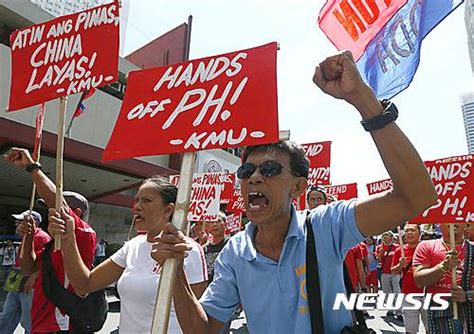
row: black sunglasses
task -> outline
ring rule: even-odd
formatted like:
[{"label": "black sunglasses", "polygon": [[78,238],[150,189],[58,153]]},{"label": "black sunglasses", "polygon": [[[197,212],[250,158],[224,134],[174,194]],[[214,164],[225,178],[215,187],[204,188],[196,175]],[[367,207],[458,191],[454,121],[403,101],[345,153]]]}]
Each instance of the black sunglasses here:
[{"label": "black sunglasses", "polygon": [[256,170],[258,168],[262,176],[267,177],[272,177],[280,175],[284,169],[293,175],[298,176],[287,168],[278,162],[273,160],[269,160],[271,161],[266,161],[259,165],[256,165],[253,163],[246,162],[239,167],[237,171],[237,177],[240,179],[247,179],[251,177]]}]

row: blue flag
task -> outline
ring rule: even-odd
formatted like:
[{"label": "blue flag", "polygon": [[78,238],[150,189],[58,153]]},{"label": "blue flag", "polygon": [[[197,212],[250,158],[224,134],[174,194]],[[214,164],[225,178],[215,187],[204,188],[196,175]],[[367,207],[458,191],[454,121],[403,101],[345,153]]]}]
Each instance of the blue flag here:
[{"label": "blue flag", "polygon": [[370,43],[357,63],[360,72],[363,78],[372,88],[379,99],[389,99],[407,88],[412,81],[419,64],[420,56],[420,50],[423,39],[448,15],[461,4],[464,0],[409,0],[390,20]]}]

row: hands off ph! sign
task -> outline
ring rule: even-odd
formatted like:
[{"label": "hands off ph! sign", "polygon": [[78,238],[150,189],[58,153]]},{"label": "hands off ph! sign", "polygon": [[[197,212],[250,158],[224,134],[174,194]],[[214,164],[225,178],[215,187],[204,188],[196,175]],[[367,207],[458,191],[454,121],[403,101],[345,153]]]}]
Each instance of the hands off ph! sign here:
[{"label": "hands off ph! sign", "polygon": [[10,37],[10,41],[12,53],[12,74],[10,96],[8,110],[12,111],[36,105],[59,97],[78,93],[115,82],[118,76],[119,22],[119,11],[117,2],[108,5],[100,6],[74,14],[63,16],[44,23],[30,26],[14,32]]},{"label": "hands off ph! sign", "polygon": [[[465,155],[425,162],[425,165],[431,178],[438,196],[437,203],[421,214],[410,221],[414,223],[447,223],[464,222],[468,223],[474,221],[474,176],[473,172],[474,159],[473,155]],[[393,189],[393,184],[391,179],[384,180],[367,184],[369,195]]]},{"label": "hands off ph! sign", "polygon": [[103,156],[104,161],[150,155],[155,155],[218,148],[261,144],[278,141],[277,93],[276,80],[276,42],[259,47],[167,66],[131,72],[125,96],[117,122]]},{"label": "hands off ph! sign", "polygon": [[[220,207],[221,194],[223,190],[226,179],[226,174],[222,173],[203,173],[199,174],[194,174],[193,177],[189,211],[187,217],[188,221],[215,221],[217,220]],[[179,187],[179,175],[170,176],[170,182]]]}]

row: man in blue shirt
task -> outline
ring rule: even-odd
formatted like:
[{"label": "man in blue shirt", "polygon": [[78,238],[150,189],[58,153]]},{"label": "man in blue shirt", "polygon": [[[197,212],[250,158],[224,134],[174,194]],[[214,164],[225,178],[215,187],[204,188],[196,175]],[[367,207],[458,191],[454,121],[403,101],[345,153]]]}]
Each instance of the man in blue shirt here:
[{"label": "man in blue shirt", "polygon": [[[178,270],[173,299],[175,308],[181,327],[185,333],[219,333],[224,323],[229,320],[235,307],[241,302],[246,313],[248,327],[251,333],[310,333],[311,327],[306,290],[306,236],[305,217],[298,216],[292,204],[307,188],[308,163],[303,150],[294,143],[288,141],[274,144],[247,147],[243,155],[243,163],[236,173],[241,180],[241,188],[249,223],[245,230],[233,237],[222,251],[216,262],[214,279],[199,302],[191,291],[181,264]],[[350,52],[346,51],[328,58],[317,66],[313,81],[327,94],[345,100],[357,109],[365,122],[373,125],[371,133],[393,183],[393,191],[361,200],[343,201],[314,209],[311,213],[311,225],[314,231],[320,283],[325,333],[339,333],[343,327],[352,324],[351,314],[346,310],[332,311],[336,293],[345,293],[342,265],[347,251],[368,236],[379,234],[396,226],[422,212],[434,203],[437,196],[426,169],[413,146],[394,122],[379,122],[382,114],[389,108],[377,100],[373,92],[362,80]],[[170,257],[182,259],[189,248],[182,232],[177,231],[172,224],[167,224],[161,236],[153,246],[152,255],[159,263]]]}]

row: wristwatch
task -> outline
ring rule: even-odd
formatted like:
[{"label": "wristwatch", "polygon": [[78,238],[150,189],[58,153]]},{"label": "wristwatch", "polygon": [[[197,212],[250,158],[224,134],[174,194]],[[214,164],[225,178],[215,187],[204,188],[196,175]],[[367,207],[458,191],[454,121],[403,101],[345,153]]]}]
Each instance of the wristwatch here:
[{"label": "wristwatch", "polygon": [[380,129],[393,122],[398,118],[398,110],[394,103],[388,100],[382,100],[381,103],[384,108],[382,115],[377,116],[373,118],[366,120],[362,120],[361,123],[365,130],[369,132]]},{"label": "wristwatch", "polygon": [[36,168],[37,169],[41,170],[42,169],[42,165],[38,162],[33,162],[35,163],[30,164],[25,167],[25,170],[29,173],[33,172]]}]

